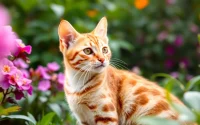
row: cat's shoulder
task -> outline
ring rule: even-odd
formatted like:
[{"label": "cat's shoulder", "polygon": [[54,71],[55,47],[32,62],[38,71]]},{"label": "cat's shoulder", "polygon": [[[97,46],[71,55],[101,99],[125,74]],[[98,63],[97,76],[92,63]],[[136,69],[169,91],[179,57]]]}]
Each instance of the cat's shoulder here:
[{"label": "cat's shoulder", "polygon": [[158,84],[157,83],[150,80],[131,71],[127,70],[123,70],[115,68],[110,66],[108,70],[108,74],[110,75],[112,79],[116,79],[122,83],[127,83],[131,81],[131,83],[137,83],[149,86],[158,86]]}]

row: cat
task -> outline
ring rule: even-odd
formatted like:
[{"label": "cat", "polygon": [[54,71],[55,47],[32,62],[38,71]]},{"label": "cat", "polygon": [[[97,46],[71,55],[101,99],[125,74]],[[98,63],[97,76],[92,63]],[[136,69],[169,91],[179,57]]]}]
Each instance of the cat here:
[{"label": "cat", "polygon": [[[179,114],[171,108],[169,103],[166,98],[166,91],[155,83],[148,80],[140,76],[128,71],[122,70],[117,69],[109,65],[111,57],[111,51],[108,44],[107,29],[107,20],[104,16],[99,22],[96,27],[92,32],[82,34],[76,31],[68,21],[64,20],[61,21],[58,28],[59,41],[60,43],[59,48],[63,55],[64,60],[65,72],[66,80],[65,78],[64,90],[70,109],[77,120],[79,125],[139,125],[138,120],[141,116],[148,116],[152,115],[157,116],[162,118],[173,119],[178,119]],[[170,95],[172,101],[181,105],[184,105],[179,99],[172,95]]]}]

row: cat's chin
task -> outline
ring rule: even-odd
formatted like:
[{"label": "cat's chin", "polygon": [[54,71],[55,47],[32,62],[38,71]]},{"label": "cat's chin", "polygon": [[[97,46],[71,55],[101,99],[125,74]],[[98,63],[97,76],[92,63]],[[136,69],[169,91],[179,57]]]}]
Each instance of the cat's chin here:
[{"label": "cat's chin", "polygon": [[101,67],[96,67],[92,69],[91,68],[91,72],[96,73],[101,73],[105,71],[106,67],[107,66],[99,66]]}]

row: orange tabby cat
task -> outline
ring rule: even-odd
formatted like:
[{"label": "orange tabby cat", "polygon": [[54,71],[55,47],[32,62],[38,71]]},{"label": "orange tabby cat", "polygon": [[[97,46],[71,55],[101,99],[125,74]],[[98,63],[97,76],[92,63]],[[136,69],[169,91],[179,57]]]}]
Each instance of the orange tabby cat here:
[{"label": "orange tabby cat", "polygon": [[[171,109],[171,108],[165,97],[165,90],[160,87],[155,83],[149,81],[142,77],[135,74],[131,72],[117,69],[108,65],[111,57],[111,51],[108,45],[107,30],[107,21],[104,16],[100,21],[95,29],[90,33],[80,34],[71,26],[69,22],[62,20],[59,26],[58,31],[60,42],[60,49],[62,53],[64,58],[65,72],[66,80],[64,85],[64,89],[68,103],[70,108],[77,120],[80,125],[135,125],[140,124],[135,121],[140,117],[143,116],[153,115],[164,118],[174,119],[178,119],[178,113]],[[177,98],[171,95],[171,100],[177,103],[182,104]]]}]

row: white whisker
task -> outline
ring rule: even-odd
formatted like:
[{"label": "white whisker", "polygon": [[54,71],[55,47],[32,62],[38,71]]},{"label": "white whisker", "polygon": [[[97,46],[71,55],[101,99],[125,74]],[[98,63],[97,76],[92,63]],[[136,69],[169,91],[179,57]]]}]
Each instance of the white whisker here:
[{"label": "white whisker", "polygon": [[119,68],[126,69],[128,70],[128,68],[120,63],[116,62],[112,62],[112,61],[109,63]]}]

